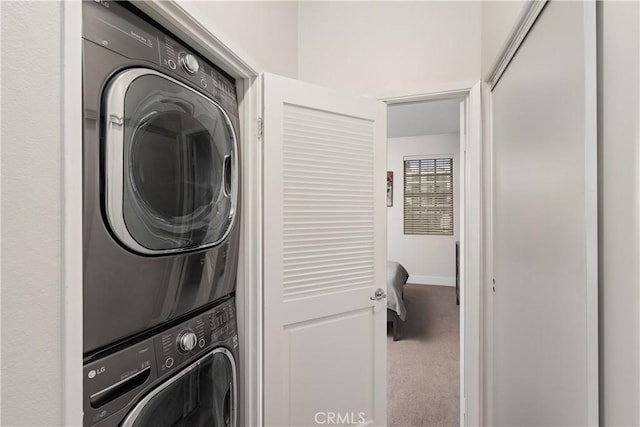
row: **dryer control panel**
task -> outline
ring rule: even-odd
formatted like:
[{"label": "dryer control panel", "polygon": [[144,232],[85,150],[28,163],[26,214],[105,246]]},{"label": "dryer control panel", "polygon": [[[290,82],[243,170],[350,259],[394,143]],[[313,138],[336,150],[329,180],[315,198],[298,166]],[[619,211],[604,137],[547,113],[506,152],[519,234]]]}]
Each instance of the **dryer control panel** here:
[{"label": "dryer control panel", "polygon": [[133,6],[114,1],[101,0],[99,1],[84,1],[83,6],[83,38],[128,58],[153,63],[162,67],[166,73],[188,81],[203,92],[213,97],[228,113],[238,117],[237,95],[233,79],[191,49],[187,48],[166,32],[157,28],[149,21],[143,19]]},{"label": "dryer control panel", "polygon": [[238,346],[237,323],[234,305],[236,301],[232,298],[219,304],[213,308],[154,336],[136,343],[84,366],[84,426],[112,425],[112,416],[130,407],[139,397],[173,374],[183,369],[207,351],[217,347],[223,346],[235,352]]}]

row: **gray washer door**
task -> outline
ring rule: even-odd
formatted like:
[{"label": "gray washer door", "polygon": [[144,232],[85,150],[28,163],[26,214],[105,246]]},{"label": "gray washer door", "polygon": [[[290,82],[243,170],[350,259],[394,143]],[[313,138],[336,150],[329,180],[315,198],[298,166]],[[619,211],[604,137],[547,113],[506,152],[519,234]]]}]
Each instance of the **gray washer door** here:
[{"label": "gray washer door", "polygon": [[237,419],[237,407],[236,368],[232,354],[226,348],[218,348],[185,369],[152,391],[136,405],[123,422],[122,427],[171,427],[175,426],[194,427],[236,427]]}]

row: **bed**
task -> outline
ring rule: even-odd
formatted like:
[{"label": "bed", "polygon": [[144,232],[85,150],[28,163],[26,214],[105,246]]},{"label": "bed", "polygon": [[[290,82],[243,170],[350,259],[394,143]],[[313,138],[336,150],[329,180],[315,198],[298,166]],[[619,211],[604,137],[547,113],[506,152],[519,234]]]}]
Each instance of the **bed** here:
[{"label": "bed", "polygon": [[392,322],[393,336],[394,341],[399,340],[398,324],[400,320],[404,321],[406,318],[406,308],[403,299],[403,288],[409,276],[405,268],[400,263],[393,261],[387,261],[387,322]]}]

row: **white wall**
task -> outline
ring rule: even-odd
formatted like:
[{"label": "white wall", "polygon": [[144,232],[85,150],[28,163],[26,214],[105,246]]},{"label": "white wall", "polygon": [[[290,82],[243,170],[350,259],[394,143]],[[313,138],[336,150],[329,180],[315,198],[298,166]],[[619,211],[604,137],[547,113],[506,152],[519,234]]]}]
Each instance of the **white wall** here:
[{"label": "white wall", "polygon": [[398,2],[248,1],[204,1],[178,0],[183,8],[207,25],[211,31],[220,33],[261,65],[266,71],[360,94],[389,90],[430,87],[436,84],[479,79],[480,73],[480,39],[481,3],[473,1],[465,2]]},{"label": "white wall", "polygon": [[8,426],[53,426],[62,424],[62,309],[61,232],[62,188],[61,52],[62,6],[60,2],[1,2],[2,26],[2,161],[1,165],[2,195],[2,290],[1,313],[2,337],[1,385],[2,407],[0,424]]},{"label": "white wall", "polygon": [[445,100],[407,103],[391,104],[387,106],[387,134],[389,138],[413,136],[430,135],[459,132],[460,124],[460,99],[449,99]]},{"label": "white wall", "polygon": [[[607,426],[621,426],[640,425],[640,301],[640,282],[639,261],[640,257],[639,158],[639,95],[640,27],[639,6],[637,2],[598,2],[599,105],[598,134],[599,154],[599,232],[600,412],[601,424]],[[484,2],[482,14],[482,71],[485,76],[522,10],[523,2]]]},{"label": "white wall", "polygon": [[639,136],[640,16],[640,8],[637,2],[598,2],[598,45],[600,58],[599,71],[599,170],[600,260],[599,264],[600,282],[600,374],[601,424],[605,426],[640,426],[640,250],[639,167],[640,145]]},{"label": "white wall", "polygon": [[481,22],[482,20],[481,33],[482,31],[481,40],[482,44],[481,49],[481,74],[483,78],[487,78],[490,70],[496,60],[517,22],[519,17],[527,3],[527,0],[513,0],[509,1],[482,1]]},{"label": "white wall", "polygon": [[330,2],[304,1],[299,4],[299,40],[298,45],[299,67],[299,79],[357,94],[431,87],[438,84],[480,79],[480,36],[481,2],[377,2],[373,1],[353,2]]},{"label": "white wall", "polygon": [[294,78],[298,77],[298,1],[190,1],[178,0],[181,6],[193,16],[207,26],[213,34],[223,34],[225,41],[231,41],[233,45],[240,48],[268,72]]},{"label": "white wall", "polygon": [[[395,138],[389,138],[387,148],[387,162],[388,170],[394,172],[393,207],[387,208],[387,253],[388,259],[401,263],[410,274],[409,283],[445,285],[455,286],[455,243],[459,238],[459,204],[458,200],[459,182],[459,145],[460,141],[458,133]],[[424,155],[425,154],[425,158],[435,155],[453,155],[454,163],[454,236],[403,235],[403,166],[404,156]]]}]

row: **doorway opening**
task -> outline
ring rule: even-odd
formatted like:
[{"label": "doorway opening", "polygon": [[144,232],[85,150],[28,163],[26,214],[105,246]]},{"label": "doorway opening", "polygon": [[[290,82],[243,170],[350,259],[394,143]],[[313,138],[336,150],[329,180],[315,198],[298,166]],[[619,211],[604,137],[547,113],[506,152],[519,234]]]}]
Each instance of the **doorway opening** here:
[{"label": "doorway opening", "polygon": [[460,224],[462,199],[461,146],[464,150],[464,108],[464,99],[458,96],[453,98],[399,103],[388,105],[387,128],[387,273],[388,277],[387,346],[388,413],[391,425],[429,425],[460,426],[461,320],[459,285],[459,266]]},{"label": "doorway opening", "polygon": [[482,355],[482,343],[484,339],[484,303],[488,280],[484,266],[486,260],[483,254],[486,250],[483,236],[485,232],[484,212],[488,195],[483,190],[486,178],[483,163],[487,148],[483,143],[487,129],[483,127],[482,106],[488,99],[488,86],[480,82],[467,82],[461,84],[443,85],[428,91],[396,93],[377,97],[389,107],[399,104],[417,103],[427,101],[454,100],[459,103],[459,127],[460,137],[458,174],[459,190],[458,196],[459,238],[458,274],[459,280],[459,356],[459,425],[481,425],[484,415],[483,410],[485,361]]}]

